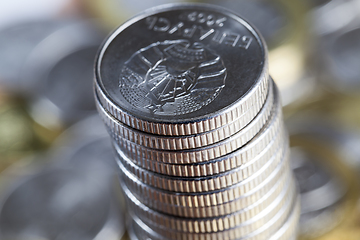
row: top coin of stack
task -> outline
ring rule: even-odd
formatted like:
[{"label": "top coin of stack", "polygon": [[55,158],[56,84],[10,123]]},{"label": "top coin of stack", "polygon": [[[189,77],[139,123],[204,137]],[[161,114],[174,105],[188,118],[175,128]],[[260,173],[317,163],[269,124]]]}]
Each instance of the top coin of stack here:
[{"label": "top coin of stack", "polygon": [[133,239],[144,239],[148,237],[156,239],[268,239],[287,239],[295,237],[296,225],[299,213],[296,189],[288,162],[288,137],[283,128],[281,109],[278,91],[268,73],[267,51],[262,39],[250,24],[227,10],[209,5],[188,4],[164,6],[149,10],[120,26],[104,44],[97,59],[95,73],[95,96],[98,109],[112,138],[122,175],[122,184],[132,218],[130,233]]}]

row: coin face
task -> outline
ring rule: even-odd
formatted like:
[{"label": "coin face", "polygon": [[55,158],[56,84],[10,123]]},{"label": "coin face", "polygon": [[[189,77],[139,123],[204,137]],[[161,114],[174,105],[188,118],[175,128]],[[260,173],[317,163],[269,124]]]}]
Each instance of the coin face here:
[{"label": "coin face", "polygon": [[179,122],[194,121],[205,118],[210,115],[216,115],[240,101],[250,91],[261,82],[261,78],[267,70],[265,52],[262,40],[250,25],[235,15],[227,11],[208,6],[188,5],[156,8],[129,21],[122,26],[108,39],[98,57],[96,72],[98,84],[108,99],[114,103],[123,111],[132,116],[150,121]]}]

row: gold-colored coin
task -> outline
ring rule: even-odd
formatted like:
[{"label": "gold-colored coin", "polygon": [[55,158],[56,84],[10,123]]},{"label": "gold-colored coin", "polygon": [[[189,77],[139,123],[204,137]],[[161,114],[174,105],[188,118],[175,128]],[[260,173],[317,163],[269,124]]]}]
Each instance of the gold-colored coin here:
[{"label": "gold-colored coin", "polygon": [[6,97],[0,104],[0,172],[15,162],[19,160],[32,155],[37,152],[42,151],[48,148],[50,144],[59,133],[56,131],[51,131],[40,126],[33,121],[27,110],[25,102],[20,99],[16,99],[12,97]]}]

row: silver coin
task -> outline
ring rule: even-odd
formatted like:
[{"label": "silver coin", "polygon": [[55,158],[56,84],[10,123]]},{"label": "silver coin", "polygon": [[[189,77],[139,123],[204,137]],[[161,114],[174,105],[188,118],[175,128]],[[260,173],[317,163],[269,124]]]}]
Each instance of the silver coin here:
[{"label": "silver coin", "polygon": [[[95,176],[79,170],[60,168],[53,168],[43,170],[22,180],[7,194],[3,198],[0,213],[0,234],[1,238],[10,239],[37,239],[41,238],[52,239],[94,239],[107,226],[115,220],[110,213],[115,210],[111,204],[110,193],[99,184]],[[121,223],[114,231],[118,236],[122,236]]]},{"label": "silver coin", "polygon": [[28,57],[36,46],[48,36],[62,27],[67,24],[66,22],[46,20],[48,21],[38,21],[19,23],[0,30],[0,85],[8,91],[25,94],[28,94],[27,86],[31,85],[30,79],[21,79],[21,72]]},{"label": "silver coin", "polygon": [[[299,200],[296,205],[286,221],[277,232],[268,239],[273,240],[293,240],[297,239],[297,223],[299,219],[300,210]],[[131,240],[144,239],[148,238],[153,239],[166,240],[157,233],[155,232],[139,219],[135,216],[133,216],[134,220],[130,220],[128,227],[128,232]],[[258,239],[264,239],[263,237]],[[251,239],[256,239],[255,237]]]},{"label": "silver coin", "polygon": [[40,43],[32,51],[24,65],[22,72],[22,78],[34,83],[28,87],[35,95],[31,100],[32,104],[31,106],[33,115],[36,121],[44,125],[53,125],[73,123],[81,119],[94,113],[96,110],[93,98],[93,86],[92,82],[93,74],[93,66],[96,53],[104,34],[99,30],[94,22],[72,22],[52,33]]},{"label": "silver coin", "polygon": [[[190,214],[175,214],[181,217],[186,217],[190,219],[199,219],[196,221],[208,221],[209,218],[218,217],[223,217],[229,221],[235,220],[239,221],[244,222],[251,219],[259,214],[264,211],[267,207],[275,202],[277,198],[286,192],[290,191],[294,186],[293,182],[289,176],[284,177],[286,178],[280,179],[284,182],[279,182],[271,189],[267,192],[259,199],[252,204],[248,206],[243,206],[236,199],[225,207],[226,204],[218,205],[218,211],[216,207],[210,208],[211,207],[197,208],[193,208],[188,210]],[[225,209],[226,211],[221,211],[221,209]],[[217,222],[217,220],[213,220],[213,222]],[[142,202],[145,204],[147,202]]]},{"label": "silver coin", "polygon": [[326,65],[324,70],[328,73],[328,77],[323,79],[327,83],[334,87],[335,89],[340,90],[347,92],[353,92],[360,89],[360,71],[358,66],[360,66],[360,61],[358,57],[360,53],[360,23],[357,27],[341,31],[333,36],[328,36],[325,43],[323,44],[324,50],[324,54],[326,58],[324,61]]},{"label": "silver coin", "polygon": [[65,146],[61,149],[63,152],[58,154],[58,156],[55,156],[54,164],[59,165],[66,166],[74,168],[83,169],[93,169],[94,171],[103,172],[106,178],[110,177],[110,175],[114,175],[118,171],[115,171],[116,167],[112,144],[108,136],[104,136],[100,137],[95,137],[84,139],[81,141],[76,142],[72,142],[71,149],[69,146],[65,151]]},{"label": "silver coin", "polygon": [[[263,156],[259,153],[260,158],[255,161],[250,161],[251,165],[247,165],[246,168],[242,167],[235,168],[229,171],[219,174],[193,178],[194,177],[174,177],[152,172],[141,168],[134,163],[124,155],[118,157],[118,163],[122,168],[126,168],[126,170],[135,176],[141,181],[146,184],[157,188],[175,192],[204,192],[216,190],[228,187],[243,181],[252,176],[258,171],[261,171],[265,165],[268,167],[272,157],[267,155]],[[287,143],[285,146],[277,148],[274,155],[280,158],[288,145]],[[276,164],[275,161],[270,164]]]},{"label": "silver coin", "polygon": [[236,231],[237,237],[245,236],[254,231],[260,226],[264,225],[268,221],[269,221],[283,209],[287,209],[291,211],[290,206],[289,206],[296,194],[294,194],[294,185],[285,191],[284,191],[271,203],[266,205],[265,209],[255,216],[250,216],[250,219],[240,219],[242,215],[243,211],[238,212],[234,212],[230,215],[222,216],[218,218],[198,218],[177,218],[174,216],[167,215],[154,211],[151,209],[140,203],[130,191],[125,189],[125,191],[131,212],[137,216],[148,225],[156,231],[160,231],[164,233],[173,231],[185,233],[196,233],[201,235],[201,233],[220,233],[220,236],[225,231]]},{"label": "silver coin", "polygon": [[291,213],[286,221],[278,231],[269,238],[269,240],[296,240],[297,238],[297,227],[299,219],[300,213],[300,200],[298,197],[298,200],[296,204],[293,209],[292,213]]},{"label": "silver coin", "polygon": [[77,123],[65,131],[56,139],[54,144],[49,150],[49,154],[51,157],[51,165],[59,167],[65,167],[77,169],[84,171],[94,172],[97,176],[99,180],[102,179],[109,185],[106,187],[112,187],[114,177],[118,175],[111,139],[108,135],[106,130],[102,123],[101,118],[96,114]]},{"label": "silver coin", "polygon": [[258,165],[258,163],[266,161],[275,153],[277,149],[283,145],[288,135],[280,129],[265,147],[252,159],[243,157],[239,154],[242,150],[241,149],[219,158],[209,161],[197,163],[181,164],[172,164],[146,159],[128,158],[121,150],[115,142],[114,146],[117,158],[126,158],[128,159],[141,168],[157,173],[170,176],[185,177],[202,177],[215,175],[224,173],[238,168],[242,170],[241,173],[245,174],[244,176],[250,175],[252,171],[250,168],[258,166],[259,169],[263,164]]},{"label": "silver coin", "polygon": [[[266,181],[263,182],[246,193],[242,195],[230,196],[231,200],[229,201],[225,201],[219,196],[215,196],[214,200],[218,200],[218,205],[203,204],[207,199],[201,196],[195,200],[197,200],[191,205],[185,203],[182,205],[160,203],[156,200],[154,200],[147,198],[137,197],[142,200],[145,205],[154,206],[159,209],[163,212],[180,216],[189,217],[215,217],[228,214],[231,214],[232,211],[239,211],[247,206],[250,209],[255,203],[265,199],[262,199],[269,194],[280,191],[284,186],[285,182],[290,180],[289,175],[283,168],[281,171],[274,174]],[[183,202],[185,201],[182,198],[173,200]],[[137,195],[135,190],[133,194]]]},{"label": "silver coin", "polygon": [[[302,213],[305,213],[322,209],[333,204],[343,198],[347,191],[345,184],[338,179],[334,173],[333,173],[319,162],[316,158],[300,148],[291,148],[292,156],[291,158],[293,171],[299,185],[301,197]],[[324,198],[321,202],[316,200],[320,198]]]},{"label": "silver coin", "polygon": [[[300,147],[296,148],[292,148],[292,167],[299,185],[301,202],[301,214],[299,224],[299,229],[300,233],[309,236],[313,234],[318,234],[322,232],[326,232],[330,230],[339,223],[336,217],[337,214],[348,190],[346,185],[325,165],[326,161],[325,159],[318,159],[318,156],[313,155]],[[323,199],[320,202],[319,199]]]},{"label": "silver coin", "polygon": [[[103,46],[96,63],[96,88],[103,105],[113,116],[122,122],[136,129],[147,132],[162,135],[184,135],[195,134],[212,130],[227,124],[236,119],[253,106],[262,106],[267,90],[268,71],[266,51],[261,38],[249,24],[226,10],[205,5],[187,4],[154,9],[136,17],[124,24],[110,36]],[[149,37],[144,38],[144,34]]]},{"label": "silver coin", "polygon": [[[226,231],[221,231],[213,233],[195,233],[173,232],[167,232],[163,231],[164,234],[161,234],[149,227],[141,220],[136,216],[132,214],[132,218],[136,221],[133,222],[133,226],[136,231],[137,236],[140,236],[140,239],[146,239],[148,236],[152,239],[174,239],[178,240],[183,239],[192,239],[196,240],[205,239],[249,239],[253,240],[262,239],[267,239],[279,230],[290,216],[297,221],[299,211],[298,202],[296,198],[287,202],[271,221],[261,225],[257,230],[245,236],[240,237],[241,228],[233,228]],[[210,224],[206,226],[212,226]]]},{"label": "silver coin", "polygon": [[270,167],[270,164],[276,164],[270,160],[276,156],[280,159],[288,147],[288,143],[285,143],[274,150],[274,155],[268,155],[262,156],[262,151],[256,158],[257,161],[251,161],[246,164],[252,164],[247,168],[243,168],[242,165],[229,171],[219,174],[193,178],[188,176],[184,177],[174,177],[148,171],[139,167],[123,154],[119,153],[118,164],[121,165],[121,169],[125,168],[129,172],[146,184],[165,190],[179,192],[205,192],[225,188],[249,178],[250,177],[265,166]]},{"label": "silver coin", "polygon": [[[195,163],[208,161],[228,154],[239,149],[240,148],[239,154],[246,154],[246,159],[251,159],[257,155],[271,140],[278,130],[283,128],[281,106],[278,96],[278,92],[277,89],[274,95],[276,97],[271,115],[264,125],[256,132],[250,131],[254,137],[243,147],[244,141],[242,137],[241,132],[230,137],[218,143],[212,144],[208,146],[200,148],[187,150],[169,151],[171,150],[160,150],[148,148],[125,139],[110,131],[110,133],[117,143],[120,149],[132,159],[147,159],[175,164]],[[252,130],[251,125],[248,129]],[[257,121],[253,123],[257,125]]]},{"label": "silver coin", "polygon": [[[259,171],[244,181],[227,188],[219,190],[205,192],[193,193],[170,192],[154,188],[141,182],[134,176],[125,169],[121,169],[123,179],[124,183],[136,197],[149,206],[154,209],[174,215],[179,214],[186,209],[194,209],[194,210],[207,207],[216,206],[219,208],[224,204],[235,201],[245,207],[253,204],[253,193],[265,186],[266,186],[268,192],[273,186],[268,186],[267,183],[270,182],[276,183],[282,176],[288,174],[285,172],[289,171],[287,155],[285,153],[276,166],[269,169],[265,166],[261,171]],[[273,160],[277,161],[275,155]]]},{"label": "silver coin", "polygon": [[240,119],[237,119],[232,122],[221,127],[210,131],[194,135],[178,136],[164,136],[149,134],[145,133],[129,127],[116,119],[105,110],[101,105],[100,101],[96,101],[98,110],[108,128],[110,128],[113,133],[132,142],[149,148],[153,148],[163,150],[177,150],[201,148],[202,147],[217,143],[231,136],[234,138],[241,138],[243,143],[244,144],[252,138],[262,127],[270,115],[272,109],[273,103],[276,99],[273,95],[273,84],[270,80],[269,85],[269,94],[267,94],[267,99],[260,112],[259,111],[253,120],[254,113],[252,108],[242,115]]},{"label": "silver coin", "polygon": [[[97,58],[95,73],[95,94],[97,107],[112,138],[121,175],[121,182],[128,204],[129,213],[132,219],[129,224],[131,237],[135,239],[243,239],[256,239],[283,238],[294,233],[292,217],[298,203],[298,194],[289,164],[287,133],[283,125],[278,91],[268,73],[266,50],[261,39],[254,29],[243,20],[224,9],[219,9],[210,5],[187,4],[162,6],[142,13],[118,28],[104,44]],[[242,46],[248,40],[248,46]]]}]

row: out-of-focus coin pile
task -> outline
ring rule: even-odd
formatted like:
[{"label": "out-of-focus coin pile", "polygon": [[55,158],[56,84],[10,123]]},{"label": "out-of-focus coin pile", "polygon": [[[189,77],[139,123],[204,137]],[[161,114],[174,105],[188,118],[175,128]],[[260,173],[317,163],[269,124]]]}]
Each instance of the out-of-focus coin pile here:
[{"label": "out-of-focus coin pile", "polygon": [[[119,240],[123,235],[125,230],[119,185],[117,181],[117,175],[114,169],[116,165],[112,154],[110,140],[101,124],[100,118],[96,115],[77,124],[65,132],[56,142],[56,148],[46,155],[33,157],[32,164],[25,162],[7,169],[1,176],[2,203],[0,210],[0,239],[110,239]],[[39,158],[48,158],[51,162],[44,166]],[[13,182],[10,187],[5,184],[9,181]]]},{"label": "out-of-focus coin pile", "polygon": [[[182,0],[90,0],[19,0],[0,2],[0,239],[120,239],[124,229],[123,209],[125,204],[116,178],[118,167],[115,162],[111,142],[97,114],[93,98],[93,81],[94,59],[99,46],[108,33],[134,15],[150,7],[166,3],[186,2]],[[360,145],[360,91],[359,54],[360,0],[194,0],[189,2],[211,3],[230,9],[254,25],[264,37],[269,51],[269,71],[278,87],[291,144],[290,157],[301,194],[302,215],[299,224],[299,240],[336,240],[341,239],[358,240],[360,236],[360,216],[357,202],[359,198]],[[217,164],[226,157],[205,156],[212,164],[192,163],[171,164],[152,160],[161,153],[178,151],[187,153],[193,149],[206,149],[236,135],[233,130],[246,122],[235,122],[194,134],[184,131],[184,135],[160,135],[153,132],[142,134],[122,122],[108,122],[119,136],[125,134],[122,141],[128,145],[127,152],[117,148],[124,158],[120,163],[140,183],[167,192],[178,191],[185,195],[204,194],[210,190],[250,176],[257,169],[242,167],[238,170],[235,163],[227,160],[228,165]],[[193,214],[190,216],[219,215],[217,211],[188,211],[183,207],[179,214]],[[266,95],[257,115],[277,100]],[[245,143],[252,136],[249,130],[246,136],[239,138],[237,144]],[[134,152],[129,148],[135,146],[152,152]],[[219,184],[215,184],[207,174],[218,176]],[[152,27],[166,27],[167,23],[159,21]],[[199,15],[198,21],[212,22],[205,16]],[[149,153],[154,154],[144,163],[142,156]],[[247,116],[249,124],[260,118]],[[173,155],[160,156],[164,159],[173,160]],[[157,204],[158,208],[166,208],[165,204]],[[240,176],[245,170],[250,174]],[[134,232],[141,232],[143,225]],[[136,197],[142,200],[145,194]],[[138,32],[144,38],[150,37]],[[201,185],[188,185],[197,182]]]},{"label": "out-of-focus coin pile", "polygon": [[[96,63],[95,99],[98,109],[112,137],[121,173],[122,186],[127,200],[131,221],[129,227],[131,239],[295,239],[299,212],[298,192],[289,165],[289,155],[288,136],[283,124],[279,93],[276,86],[268,74],[267,54],[262,41],[250,25],[226,10],[203,5],[190,5],[164,7],[150,11],[126,23],[113,33],[104,44]],[[207,23],[200,20],[205,16],[211,16]],[[138,37],[138,32],[145,34],[148,38]]]}]

